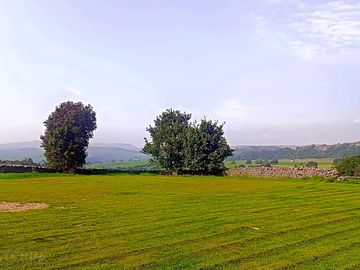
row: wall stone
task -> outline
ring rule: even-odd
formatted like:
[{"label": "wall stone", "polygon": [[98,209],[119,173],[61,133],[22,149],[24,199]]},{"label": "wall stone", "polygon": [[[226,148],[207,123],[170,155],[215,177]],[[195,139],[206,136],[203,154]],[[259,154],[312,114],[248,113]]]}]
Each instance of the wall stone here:
[{"label": "wall stone", "polygon": [[7,165],[0,164],[0,173],[24,173],[29,172],[48,173],[52,173],[57,171],[49,169],[43,167],[33,166],[15,165],[11,165],[5,164]]},{"label": "wall stone", "polygon": [[239,168],[234,168],[227,170],[227,175],[233,176],[240,175],[254,176],[269,177],[286,177],[297,178],[316,177],[337,178],[338,174],[337,170],[333,168],[321,168],[291,167],[237,167]]}]

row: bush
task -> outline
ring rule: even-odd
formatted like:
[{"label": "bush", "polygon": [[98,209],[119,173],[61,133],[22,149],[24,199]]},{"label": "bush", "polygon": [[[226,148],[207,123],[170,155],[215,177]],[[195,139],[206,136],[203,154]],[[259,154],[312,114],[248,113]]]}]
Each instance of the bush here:
[{"label": "bush", "polygon": [[305,166],[309,168],[318,168],[318,163],[313,161],[310,161],[306,163]]},{"label": "bush", "polygon": [[276,160],[271,160],[271,164],[278,164],[279,162],[279,161],[275,159]]},{"label": "bush", "polygon": [[352,156],[354,157],[349,157],[344,159],[339,163],[336,165],[336,169],[337,169],[340,175],[347,176],[360,176],[360,156]]},{"label": "bush", "polygon": [[272,167],[270,162],[267,161],[263,163],[263,167]]},{"label": "bush", "polygon": [[337,166],[338,165],[344,160],[340,158],[335,158],[333,162],[333,165]]},{"label": "bush", "polygon": [[243,164],[240,164],[235,167],[237,168],[242,168],[247,167]]},{"label": "bush", "polygon": [[252,161],[250,160],[248,160],[244,163],[247,165],[251,165],[252,163]]}]

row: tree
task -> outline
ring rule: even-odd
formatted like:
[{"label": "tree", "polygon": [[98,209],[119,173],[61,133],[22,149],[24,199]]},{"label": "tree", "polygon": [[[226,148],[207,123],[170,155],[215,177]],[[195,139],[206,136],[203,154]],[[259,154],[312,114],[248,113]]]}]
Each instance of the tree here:
[{"label": "tree", "polygon": [[313,161],[310,161],[306,163],[305,166],[309,168],[318,168],[318,163]]},{"label": "tree", "polygon": [[154,126],[150,126],[146,129],[150,134],[151,141],[145,138],[145,145],[142,150],[145,153],[150,155],[154,163],[169,172],[174,172],[179,173],[185,170],[189,170],[201,173],[217,173],[224,169],[224,161],[232,152],[224,137],[223,124],[219,125],[217,121],[202,120],[199,124],[190,122],[191,114],[183,113],[176,110],[168,109],[155,119]]},{"label": "tree", "polygon": [[76,103],[69,101],[62,103],[56,107],[54,112],[52,112],[44,123],[45,127],[46,127],[45,134],[41,136],[42,143],[41,147],[45,149],[46,166],[53,169],[66,172],[75,172],[76,168],[83,166],[87,155],[86,151],[89,144],[89,140],[93,137],[93,131],[97,128],[96,121],[96,115],[91,105],[84,105],[80,102]]},{"label": "tree", "polygon": [[149,154],[152,158],[152,162],[170,172],[180,172],[185,169],[185,154],[184,152],[186,140],[186,135],[190,125],[189,121],[191,118],[191,114],[183,113],[177,110],[168,109],[154,120],[154,126],[150,126],[146,129],[150,133],[151,141],[145,138],[145,145],[142,150],[144,154]]},{"label": "tree", "polygon": [[344,158],[341,162],[336,165],[336,169],[337,169],[340,175],[347,176],[360,176],[360,156],[351,156],[353,157]]},{"label": "tree", "polygon": [[270,162],[272,165],[277,164],[279,164],[279,161],[276,159],[272,160]]},{"label": "tree", "polygon": [[185,150],[186,156],[186,167],[191,170],[208,174],[215,174],[224,170],[224,160],[233,153],[224,137],[223,124],[218,124],[218,122],[204,119],[198,124],[196,123],[192,124],[187,133],[187,141]]},{"label": "tree", "polygon": [[245,164],[247,165],[251,165],[252,164],[252,160],[246,160]]}]

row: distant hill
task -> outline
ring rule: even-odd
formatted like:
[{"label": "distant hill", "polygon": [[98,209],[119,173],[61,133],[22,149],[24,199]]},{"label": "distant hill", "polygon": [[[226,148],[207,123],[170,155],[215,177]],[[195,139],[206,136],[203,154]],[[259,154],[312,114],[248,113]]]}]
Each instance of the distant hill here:
[{"label": "distant hill", "polygon": [[355,142],[351,143],[341,143],[333,145],[328,145],[324,144],[320,145],[294,146],[239,146],[234,148],[233,156],[230,157],[229,160],[247,160],[249,159],[254,160],[259,159],[263,160],[280,159],[287,159],[310,158],[339,158],[356,155],[360,155],[360,142]]},{"label": "distant hill", "polygon": [[[117,143],[95,143],[90,145],[88,152],[87,163],[105,163],[114,162],[129,161],[146,160],[149,158],[147,155],[140,153],[140,149],[135,146],[129,144]],[[40,146],[41,142],[39,141],[32,141],[28,142],[22,142],[16,143],[0,144],[0,160],[20,160],[26,158],[32,158],[36,162],[40,162],[44,160],[44,155],[43,150]]]}]

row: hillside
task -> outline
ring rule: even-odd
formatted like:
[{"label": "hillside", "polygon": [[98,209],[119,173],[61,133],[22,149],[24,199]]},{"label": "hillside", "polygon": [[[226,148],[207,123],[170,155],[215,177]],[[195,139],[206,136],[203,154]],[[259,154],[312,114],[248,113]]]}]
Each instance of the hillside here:
[{"label": "hillside", "polygon": [[228,159],[231,160],[245,160],[249,159],[253,160],[260,159],[264,160],[277,159],[288,159],[311,158],[339,158],[356,155],[360,155],[360,142],[354,142],[352,143],[346,143],[331,145],[322,144],[322,145],[292,146],[240,146],[234,148],[233,156]]},{"label": "hillside", "polygon": [[[126,161],[145,160],[149,157],[141,153],[140,154],[140,149],[134,146],[129,144],[115,143],[95,143],[90,145],[88,152],[87,163],[102,163],[115,162]],[[32,158],[36,162],[40,162],[44,160],[43,150],[40,146],[40,141],[33,141],[29,142],[24,142],[4,144],[0,144],[0,160],[20,160],[26,158]]]}]

